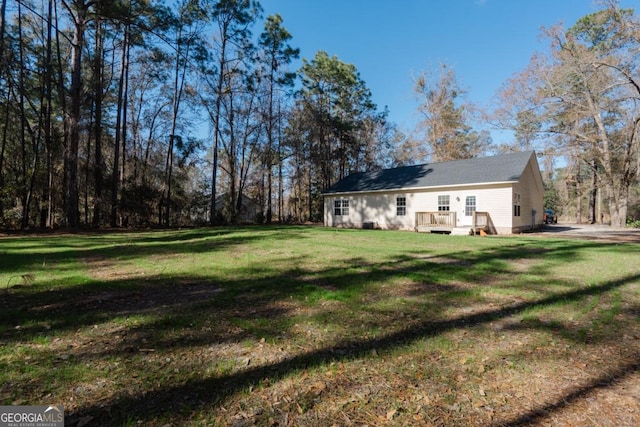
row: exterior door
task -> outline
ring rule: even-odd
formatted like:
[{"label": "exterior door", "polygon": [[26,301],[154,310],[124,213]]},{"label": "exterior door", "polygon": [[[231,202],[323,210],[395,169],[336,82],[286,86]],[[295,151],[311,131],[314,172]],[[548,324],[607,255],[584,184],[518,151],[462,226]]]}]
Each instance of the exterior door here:
[{"label": "exterior door", "polygon": [[466,196],[464,202],[462,220],[462,226],[473,226],[473,216],[476,210],[476,196],[474,195],[472,196]]}]

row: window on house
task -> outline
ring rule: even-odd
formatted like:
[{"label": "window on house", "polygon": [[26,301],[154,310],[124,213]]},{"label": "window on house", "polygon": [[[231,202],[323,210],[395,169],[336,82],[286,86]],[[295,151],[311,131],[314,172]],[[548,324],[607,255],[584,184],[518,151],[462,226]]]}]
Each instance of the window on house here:
[{"label": "window on house", "polygon": [[514,215],[515,217],[519,217],[521,212],[520,199],[520,194],[518,193],[514,193]]},{"label": "window on house", "polygon": [[438,198],[438,211],[450,211],[450,196],[448,195],[439,195]]},{"label": "window on house", "polygon": [[472,216],[473,214],[476,210],[476,197],[474,196],[467,196],[465,202],[465,216]]},{"label": "window on house", "polygon": [[406,214],[406,197],[402,196],[398,196],[400,197],[396,197],[397,212],[397,216],[405,216]]},{"label": "window on house", "polygon": [[334,215],[337,216],[348,216],[349,214],[349,200],[343,199],[338,199],[334,200]]}]

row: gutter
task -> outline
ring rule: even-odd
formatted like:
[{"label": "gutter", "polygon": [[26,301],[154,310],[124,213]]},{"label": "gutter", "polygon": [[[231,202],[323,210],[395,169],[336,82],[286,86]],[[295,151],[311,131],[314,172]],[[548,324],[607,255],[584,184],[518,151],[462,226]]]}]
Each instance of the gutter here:
[{"label": "gutter", "polygon": [[511,181],[488,182],[476,183],[460,184],[441,186],[410,187],[402,187],[386,189],[372,190],[361,190],[349,191],[331,192],[325,191],[320,193],[324,196],[354,194],[366,194],[370,193],[374,194],[378,193],[399,192],[421,191],[437,189],[455,189],[471,187],[506,185],[517,183],[516,179]]}]

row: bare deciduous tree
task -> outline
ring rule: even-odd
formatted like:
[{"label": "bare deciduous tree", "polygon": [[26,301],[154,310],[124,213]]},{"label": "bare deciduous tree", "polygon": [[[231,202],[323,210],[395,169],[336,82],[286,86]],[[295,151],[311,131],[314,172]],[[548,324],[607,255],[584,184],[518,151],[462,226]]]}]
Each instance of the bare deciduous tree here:
[{"label": "bare deciduous tree", "polygon": [[568,30],[559,25],[545,29],[544,34],[550,42],[550,52],[547,56],[535,55],[526,69],[510,80],[500,92],[501,105],[496,122],[505,128],[526,130],[525,134],[544,142],[543,151],[573,157],[579,162],[578,169],[585,168],[589,170],[589,221],[595,221],[595,207],[596,187],[602,187],[607,203],[612,225],[620,227],[625,225],[630,188],[640,172],[640,140],[638,136],[640,121],[640,28],[637,16],[630,10],[621,10],[617,0],[608,0],[604,9],[584,17]]},{"label": "bare deciduous tree", "polygon": [[419,111],[422,117],[417,130],[425,135],[426,144],[431,148],[431,160],[436,161],[444,161],[474,157],[479,155],[485,151],[491,141],[487,133],[474,131],[469,124],[472,109],[472,105],[464,100],[466,92],[459,84],[454,70],[445,64],[441,64],[436,70],[424,71],[414,78],[414,90],[420,102]]}]

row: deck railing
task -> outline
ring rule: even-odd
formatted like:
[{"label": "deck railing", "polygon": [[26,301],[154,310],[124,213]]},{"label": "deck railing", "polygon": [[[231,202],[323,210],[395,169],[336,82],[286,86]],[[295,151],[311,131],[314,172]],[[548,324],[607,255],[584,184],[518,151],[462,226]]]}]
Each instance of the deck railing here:
[{"label": "deck railing", "polygon": [[475,228],[483,228],[487,226],[488,226],[488,212],[474,212],[473,218],[473,222],[472,227]]},{"label": "deck railing", "polygon": [[416,228],[452,228],[456,226],[456,212],[439,211],[441,212],[416,212]]},{"label": "deck railing", "polygon": [[474,212],[473,219],[473,224],[472,226],[474,234],[481,230],[490,234],[496,234],[495,227],[488,212]]},{"label": "deck railing", "polygon": [[[456,212],[448,211],[440,211],[436,212],[416,212],[416,230],[421,231],[441,230],[444,231],[451,230],[457,226],[456,217]],[[472,223],[471,228],[474,234],[482,230],[493,235],[495,228],[488,212],[479,212],[475,211],[472,216]]]}]

